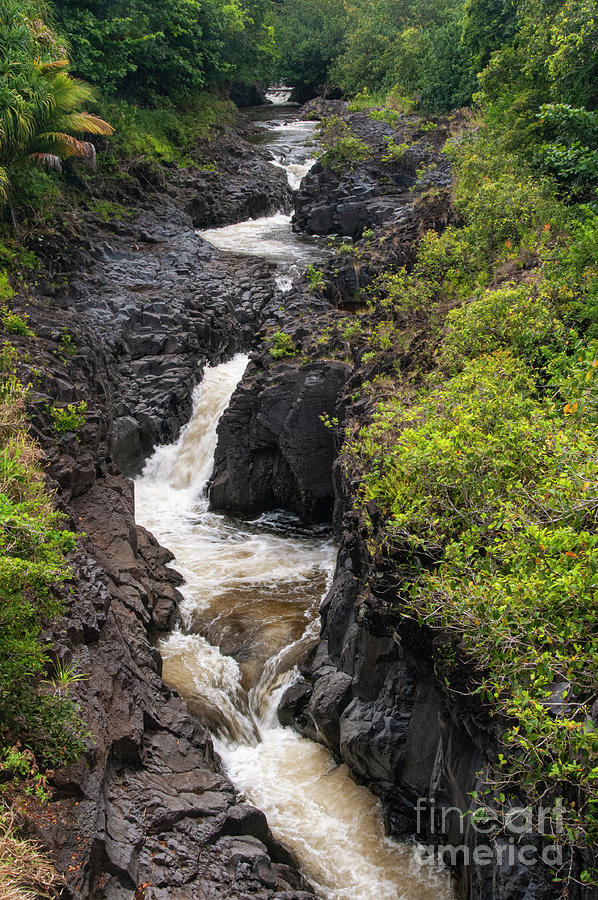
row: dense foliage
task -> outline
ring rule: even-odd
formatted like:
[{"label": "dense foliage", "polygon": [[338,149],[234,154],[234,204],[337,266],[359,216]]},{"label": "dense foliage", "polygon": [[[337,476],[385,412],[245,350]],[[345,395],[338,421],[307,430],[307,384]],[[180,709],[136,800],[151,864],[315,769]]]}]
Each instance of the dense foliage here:
[{"label": "dense foliage", "polygon": [[78,139],[80,134],[111,134],[112,128],[100,118],[82,110],[82,105],[94,97],[92,89],[69,74],[63,48],[53,31],[32,17],[37,9],[11,0],[0,1],[0,199],[6,199],[13,179],[35,165],[61,171],[61,160],[73,156],[95,160],[95,148],[90,142]]},{"label": "dense foliage", "polygon": [[[370,422],[349,428],[344,449],[346,469],[361,482],[362,513],[372,552],[391,568],[397,587],[393,611],[450,640],[435,642],[436,664],[448,691],[475,695],[485,714],[501,723],[503,746],[489,773],[492,799],[513,792],[545,803],[561,795],[568,801],[564,842],[583,849],[598,841],[598,738],[591,711],[598,695],[597,643],[598,556],[598,7],[596,0],[250,0],[134,0],[124,5],[101,0],[0,0],[0,189],[6,222],[17,196],[49,197],[63,160],[70,156],[94,159],[89,135],[117,133],[102,149],[103,170],[114,174],[127,156],[168,165],[187,165],[194,140],[231,116],[225,85],[275,74],[307,93],[320,85],[352,97],[352,109],[375,107],[371,114],[395,127],[407,109],[441,111],[472,103],[469,132],[453,142],[454,194],[460,224],[423,236],[415,266],[386,272],[363,299],[367,310],[342,321],[342,339],[348,347],[370,341],[358,363],[377,365],[387,376],[366,384],[377,409]],[[0,351],[0,748],[4,768],[28,776],[31,765],[8,746],[18,738],[43,767],[69,759],[83,748],[73,707],[59,692],[38,688],[49,660],[39,638],[40,622],[60,610],[60,585],[69,577],[65,559],[73,543],[45,490],[36,450],[26,433],[25,390],[16,379],[14,351],[7,340]],[[320,125],[324,165],[339,175],[368,161],[372,149],[353,134],[343,117],[332,117]],[[426,322],[422,342],[434,364],[401,374],[398,360],[415,321]],[[12,311],[10,279],[0,270],[0,325],[5,335],[31,336],[27,321]],[[48,409],[56,432],[82,427],[85,408]],[[299,352],[290,335],[279,331],[272,336],[272,359],[294,359]],[[380,163],[398,164],[408,145],[391,140]],[[27,253],[17,243],[0,245],[2,265]],[[325,289],[323,273],[311,267],[306,276],[314,293]],[[119,213],[115,203],[96,201],[99,217]],[[102,117],[84,110],[94,102]]]},{"label": "dense foliage", "polygon": [[[399,353],[415,318],[428,319],[429,338],[435,342],[435,363],[430,373],[386,383],[371,423],[347,435],[345,465],[361,482],[361,498],[373,552],[391,560],[397,587],[395,611],[446,636],[436,643],[437,667],[450,691],[473,693],[489,716],[500,716],[503,732],[501,752],[488,776],[490,801],[514,795],[545,804],[565,797],[567,810],[562,841],[578,848],[593,848],[598,841],[598,737],[590,713],[598,691],[598,500],[598,267],[598,215],[592,205],[564,205],[551,181],[539,177],[524,159],[501,154],[503,130],[462,138],[452,149],[456,171],[456,202],[464,225],[425,235],[413,271],[386,272],[370,292],[370,310],[385,316],[372,335],[372,358],[389,351],[377,338],[384,332]],[[596,881],[596,874],[585,870],[583,880]],[[369,520],[374,507],[383,520]]]},{"label": "dense foliage", "polygon": [[442,0],[436,3],[431,0],[326,0],[325,4],[302,0],[281,0],[277,28],[281,77],[298,86],[326,85],[354,94],[366,87],[371,94],[415,97],[423,108],[438,112],[470,102],[479,88],[489,119],[498,120],[517,145],[534,140],[547,146],[535,147],[539,161],[547,170],[575,181],[574,165],[583,167],[588,177],[596,177],[597,131],[593,111],[598,104],[597,78],[598,19],[595,0]]},{"label": "dense foliage", "polygon": [[447,109],[468,102],[475,86],[470,57],[462,40],[462,0],[444,0],[440,3],[429,0],[365,0],[349,3],[344,0],[328,0],[324,3],[301,0],[281,0],[277,33],[281,61],[279,73],[281,78],[301,87],[313,87],[326,84],[352,94],[366,88],[372,93],[387,93],[392,90],[404,95],[418,95],[423,105],[432,109]]},{"label": "dense foliage", "polygon": [[[51,497],[46,490],[36,445],[28,436],[25,409],[26,390],[18,380],[15,369],[16,351],[6,339],[0,347],[0,594],[2,601],[0,608],[0,765],[4,761],[8,748],[17,741],[34,752],[39,766],[54,766],[70,760],[83,749],[77,716],[70,701],[51,690],[39,692],[39,681],[49,662],[47,651],[39,640],[42,624],[62,609],[59,586],[68,577],[67,554],[74,548],[75,536],[64,527],[63,516],[55,511]],[[10,321],[4,315],[3,326],[5,332],[30,332],[25,322],[13,313]],[[10,291],[4,283],[5,302]]]},{"label": "dense foliage", "polygon": [[74,67],[80,75],[98,85],[105,94],[118,93],[156,103],[159,96],[187,96],[210,84],[254,78],[268,74],[268,65],[273,53],[273,36],[269,21],[271,10],[271,0],[136,0],[123,6],[103,0],[55,0],[57,27],[69,40]]}]

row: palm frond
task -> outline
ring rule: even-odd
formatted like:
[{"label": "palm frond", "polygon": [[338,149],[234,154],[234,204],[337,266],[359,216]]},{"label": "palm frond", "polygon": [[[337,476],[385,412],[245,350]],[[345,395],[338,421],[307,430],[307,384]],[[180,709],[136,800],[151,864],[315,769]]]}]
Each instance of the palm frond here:
[{"label": "palm frond", "polygon": [[[100,117],[85,111],[85,104],[94,98],[95,94],[92,86],[72,76],[68,71],[69,61],[65,58],[50,60],[43,58],[43,43],[37,42],[30,29],[31,22],[21,0],[0,0],[0,112],[0,204],[6,196],[7,172],[32,163],[58,171],[62,170],[61,160],[70,157],[79,157],[91,168],[95,168],[96,149],[89,140],[78,140],[81,135],[111,135],[114,129]],[[12,12],[5,21],[4,14],[9,8]]]},{"label": "palm frond", "polygon": [[0,167],[0,202],[5,203],[8,197],[9,178],[7,170],[3,167]]},{"label": "palm frond", "polygon": [[39,152],[30,154],[29,159],[33,162],[41,167],[45,167],[60,173],[62,172],[62,162],[60,157],[54,154]]},{"label": "palm frond", "polygon": [[44,61],[38,58],[34,62],[35,67],[42,73],[44,74],[68,68],[69,64],[69,60],[66,58],[59,59],[52,61]]},{"label": "palm frond", "polygon": [[32,144],[30,148],[30,155],[33,153],[52,153],[64,158],[72,157],[81,155],[81,142],[68,133],[58,132],[47,132],[38,136]]},{"label": "palm frond", "polygon": [[111,135],[114,131],[112,126],[104,120],[99,117],[89,113],[83,112],[78,113],[72,113],[65,117],[59,122],[62,128],[74,131],[100,135]]}]

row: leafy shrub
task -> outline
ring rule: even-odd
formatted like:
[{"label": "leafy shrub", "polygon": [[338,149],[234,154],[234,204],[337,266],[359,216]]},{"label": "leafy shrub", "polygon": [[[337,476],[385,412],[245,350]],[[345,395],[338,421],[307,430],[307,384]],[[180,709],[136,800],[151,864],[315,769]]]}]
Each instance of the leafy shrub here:
[{"label": "leafy shrub", "polygon": [[371,110],[370,115],[372,119],[385,122],[395,129],[401,117],[401,113],[396,110],[387,108],[383,108],[381,109],[377,109]]},{"label": "leafy shrub", "polygon": [[318,136],[326,152],[320,159],[322,165],[335,171],[341,173],[347,169],[353,169],[357,163],[368,159],[371,155],[371,149],[369,145],[357,138],[352,132],[346,121],[335,115],[322,120],[318,127]]},{"label": "leafy shrub", "polygon": [[459,229],[449,225],[440,235],[434,231],[428,231],[420,243],[414,275],[424,286],[424,291],[436,293],[442,292],[446,296],[462,297],[468,295],[477,285],[486,283],[490,277],[487,270],[489,261],[474,229],[468,227]]},{"label": "leafy shrub", "polygon": [[60,585],[70,576],[66,558],[75,545],[75,535],[64,528],[64,517],[54,509],[45,488],[43,472],[39,463],[39,451],[28,436],[24,408],[25,390],[14,374],[16,353],[5,344],[2,354],[3,371],[0,380],[0,569],[0,746],[11,746],[17,741],[34,752],[39,765],[57,765],[74,759],[84,748],[80,719],[70,700],[40,694],[36,689],[36,681],[48,662],[47,651],[38,639],[43,623],[61,611]]},{"label": "leafy shrub", "polygon": [[87,405],[84,401],[77,404],[69,404],[65,407],[59,407],[55,405],[48,408],[54,425],[54,429],[59,433],[65,433],[76,432],[85,424],[85,413],[87,409]]},{"label": "leafy shrub", "polygon": [[395,313],[418,309],[430,301],[432,294],[429,285],[421,283],[417,277],[412,277],[406,270],[404,266],[394,273],[384,273],[377,277],[370,288],[370,293],[380,304],[385,309],[393,309]]},{"label": "leafy shrub", "polygon": [[324,276],[322,271],[317,269],[312,265],[308,265],[306,271],[306,276],[310,287],[310,291],[316,291],[323,290],[325,286]]},{"label": "leafy shrub", "polygon": [[416,105],[416,102],[412,97],[406,96],[404,91],[400,86],[395,86],[388,92],[386,99],[386,105],[391,109],[405,115],[412,113]]},{"label": "leafy shrub", "polygon": [[499,289],[486,291],[481,298],[473,300],[450,312],[446,322],[446,331],[441,354],[442,363],[452,368],[461,366],[468,360],[498,349],[507,348],[533,365],[544,365],[559,352],[566,348],[566,342],[575,337],[565,326],[557,315],[548,293],[535,286],[521,285],[508,285]]},{"label": "leafy shrub", "polygon": [[515,483],[534,483],[551,455],[548,446],[555,427],[534,399],[536,385],[527,370],[509,354],[503,352],[468,363],[464,371],[408,408],[399,399],[390,401],[379,409],[371,426],[362,431],[357,451],[368,459],[364,498],[378,501],[389,517],[389,530],[414,548],[439,547],[462,530],[491,520],[497,496],[511,493]]},{"label": "leafy shrub", "polygon": [[428,133],[437,129],[439,124],[431,120],[429,121],[421,122],[419,125],[419,131],[424,133]]},{"label": "leafy shrub", "polygon": [[68,332],[64,330],[59,343],[59,347],[58,349],[60,357],[65,360],[75,355],[77,351],[77,347],[71,336]]},{"label": "leafy shrub", "polygon": [[371,94],[367,87],[364,87],[362,91],[357,92],[353,98],[348,103],[348,107],[351,112],[357,112],[366,109],[371,109],[373,106],[380,105],[384,102],[383,98],[378,94]]},{"label": "leafy shrub", "polygon": [[547,280],[553,295],[553,302],[557,305],[560,315],[569,323],[586,333],[589,338],[598,337],[598,213],[587,207],[582,207],[577,211],[575,219],[570,226],[570,238],[564,246],[558,249],[545,269]]},{"label": "leafy shrub", "polygon": [[341,333],[344,340],[351,341],[359,337],[363,334],[363,327],[359,319],[355,319],[351,320],[349,319],[338,324],[343,327]]},{"label": "leafy shrub", "polygon": [[406,151],[410,145],[406,143],[397,144],[392,137],[385,137],[386,144],[387,144],[385,153],[382,155],[381,160],[386,163],[389,164],[401,161]]},{"label": "leafy shrub", "polygon": [[6,306],[0,309],[0,319],[5,332],[9,334],[19,335],[32,336],[33,332],[26,322],[28,318],[27,314],[21,315],[11,311]]},{"label": "leafy shrub", "polygon": [[[206,138],[214,125],[232,123],[236,114],[234,104],[203,91],[188,99],[183,108],[178,108],[173,101],[163,98],[158,108],[145,107],[122,99],[106,101],[101,105],[102,114],[114,124],[115,134],[110,143],[108,150],[99,155],[101,164],[120,171],[120,158],[143,158],[163,163],[201,168],[193,158],[192,152],[198,138]],[[115,210],[111,203],[106,210],[111,216]]]},{"label": "leafy shrub", "polygon": [[8,278],[8,273],[4,270],[0,270],[0,304],[5,305],[14,295],[14,290]]},{"label": "leafy shrub", "polygon": [[598,110],[588,110],[584,107],[576,108],[564,103],[542,104],[537,115],[543,131],[552,140],[540,144],[537,150],[537,162],[542,170],[556,177],[569,196],[593,195],[598,174]]},{"label": "leafy shrub", "polygon": [[104,200],[95,200],[89,204],[89,207],[102,221],[107,223],[117,221],[122,221],[134,214],[120,204],[115,202]]},{"label": "leafy shrub", "polygon": [[457,204],[469,227],[472,242],[476,240],[489,257],[495,255],[502,249],[513,250],[527,236],[540,230],[550,219],[553,204],[541,185],[529,176],[512,174],[507,172],[491,180],[479,179],[476,190],[459,188],[457,194]]},{"label": "leafy shrub", "polygon": [[291,336],[287,333],[279,331],[272,335],[273,346],[270,350],[270,355],[275,359],[280,359],[296,355],[297,350]]}]

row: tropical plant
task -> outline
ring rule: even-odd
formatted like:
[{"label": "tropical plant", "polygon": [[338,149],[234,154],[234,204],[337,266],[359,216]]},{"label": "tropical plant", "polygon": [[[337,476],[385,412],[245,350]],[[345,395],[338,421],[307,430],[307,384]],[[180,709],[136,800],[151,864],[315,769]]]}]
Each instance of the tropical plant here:
[{"label": "tropical plant", "polygon": [[70,157],[84,158],[95,164],[95,146],[79,136],[88,134],[112,134],[112,127],[101,118],[83,110],[83,105],[95,97],[91,86],[73,77],[68,71],[68,60],[57,52],[65,53],[49,29],[42,28],[40,22],[27,16],[27,7],[10,0],[0,0],[0,197],[7,198],[11,179],[15,173],[30,165],[37,165],[60,172],[63,160]]}]

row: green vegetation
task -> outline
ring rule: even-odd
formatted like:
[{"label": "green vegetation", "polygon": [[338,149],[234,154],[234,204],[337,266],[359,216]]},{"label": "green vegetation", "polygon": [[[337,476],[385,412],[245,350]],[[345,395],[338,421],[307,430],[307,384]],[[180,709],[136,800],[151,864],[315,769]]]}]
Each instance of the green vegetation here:
[{"label": "green vegetation", "polygon": [[25,409],[26,391],[16,375],[16,350],[8,341],[0,346],[0,596],[2,600],[0,607],[0,890],[3,896],[21,900],[57,886],[60,880],[52,865],[32,842],[22,840],[17,833],[8,798],[19,789],[44,804],[49,798],[44,771],[72,762],[86,750],[84,728],[77,709],[68,695],[68,686],[77,675],[55,666],[56,687],[46,690],[41,676],[51,668],[49,649],[40,639],[41,628],[62,610],[65,586],[70,574],[66,556],[75,546],[76,536],[64,528],[64,517],[55,510],[52,496],[47,492],[38,448],[29,436]]},{"label": "green vegetation", "polygon": [[95,160],[94,145],[75,136],[83,134],[109,134],[113,130],[105,121],[82,110],[82,105],[94,98],[89,86],[71,76],[67,70],[68,61],[64,59],[64,48],[51,30],[32,18],[38,10],[33,3],[21,3],[14,0],[1,0],[0,5],[0,136],[0,200],[9,198],[11,190],[19,184],[19,178],[34,166],[45,166],[50,170],[61,171],[62,160],[72,156]]},{"label": "green vegetation", "polygon": [[182,98],[194,96],[208,85],[267,77],[274,52],[271,5],[267,0],[134,0],[123,7],[98,0],[54,0],[57,30],[69,40],[74,67],[86,79],[100,86],[105,94],[134,98],[147,106],[154,106],[164,97]]},{"label": "green vegetation", "polygon": [[[362,362],[376,362],[391,344],[399,351],[414,334],[426,334],[428,368],[392,384],[387,378],[373,420],[347,441],[345,462],[362,481],[363,514],[370,531],[371,551],[402,562],[391,566],[397,585],[395,613],[453,637],[436,646],[437,666],[449,690],[475,694],[487,713],[502,721],[503,741],[490,780],[488,803],[523,789],[529,802],[547,803],[566,798],[564,844],[592,848],[598,840],[598,737],[589,715],[597,691],[598,451],[598,268],[598,215],[592,205],[564,206],[552,182],[539,176],[524,144],[520,156],[501,153],[504,130],[498,127],[458,141],[451,149],[456,171],[456,204],[464,225],[424,236],[413,271],[402,269],[380,276],[370,292],[370,313],[385,320],[374,329]],[[374,526],[367,510],[377,506],[383,522]],[[596,880],[596,873],[586,872],[584,881]]]},{"label": "green vegetation", "polygon": [[297,349],[291,336],[285,332],[277,331],[272,336],[273,347],[270,350],[270,354],[272,358],[277,360],[295,356],[297,352]]},{"label": "green vegetation", "polygon": [[59,342],[58,355],[65,361],[75,355],[77,351],[77,348],[70,334],[65,329]]},{"label": "green vegetation", "polygon": [[102,115],[114,125],[115,133],[106,151],[101,154],[101,162],[105,170],[117,173],[124,159],[145,159],[163,164],[190,165],[200,168],[212,169],[213,165],[201,165],[191,156],[198,140],[209,137],[213,126],[233,123],[236,114],[234,104],[213,94],[204,92],[187,99],[182,106],[169,98],[162,98],[158,108],[146,108],[124,99],[108,99],[101,103]]},{"label": "green vegetation", "polygon": [[54,428],[59,434],[66,433],[75,433],[85,424],[85,415],[87,408],[87,402],[81,402],[77,404],[69,404],[65,407],[60,407],[56,405],[52,405],[48,410],[52,419]]},{"label": "green vegetation", "polygon": [[477,68],[472,65],[471,51],[462,39],[464,14],[463,0],[369,0],[365,2],[349,3],[342,0],[285,0],[281,3],[277,29],[277,41],[280,51],[279,76],[287,82],[308,90],[323,85],[339,88],[351,94],[370,92],[372,106],[379,105],[390,91],[393,101],[390,107],[401,108],[408,97],[418,95],[423,106],[430,109],[445,110],[469,102],[476,85]]},{"label": "green vegetation", "polygon": [[[585,849],[598,841],[598,737],[590,712],[598,694],[597,646],[598,488],[598,12],[596,0],[316,0],[135,0],[124,7],[95,0],[0,0],[0,324],[5,335],[31,335],[27,317],[13,311],[14,288],[41,265],[20,236],[28,219],[45,219],[92,172],[97,144],[99,174],[124,183],[133,168],[148,184],[164,183],[164,166],[208,167],[197,144],[235,116],[226,86],[274,74],[309,94],[317,84],[345,92],[351,107],[398,130],[416,106],[411,122],[434,145],[445,131],[426,116],[466,104],[473,110],[452,120],[455,217],[449,227],[422,236],[416,260],[378,275],[362,297],[359,314],[330,325],[315,342],[320,351],[359,362],[365,381],[356,395],[374,401],[372,421],[354,425],[347,437],[343,462],[362,486],[361,511],[370,547],[397,585],[392,611],[435,635],[436,668],[448,691],[472,697],[503,735],[490,775],[491,797],[524,793],[531,802],[567,800],[565,843]],[[43,769],[74,759],[84,748],[80,721],[67,693],[84,676],[73,661],[53,663],[39,638],[42,622],[59,613],[69,573],[66,558],[74,543],[45,488],[37,450],[27,433],[25,390],[16,376],[16,350],[6,341],[0,348],[0,764],[11,780],[22,779],[39,799],[44,799]],[[319,125],[323,165],[341,174],[370,158],[373,152],[342,117],[332,116]],[[85,402],[47,408],[57,434],[76,434],[85,423]],[[77,201],[106,223],[126,219],[128,208],[93,191]],[[292,358],[300,352],[289,333],[278,331],[270,336],[273,360]],[[400,165],[408,147],[400,132],[389,138],[380,162]],[[311,290],[325,290],[325,273],[311,266],[305,273]],[[368,263],[369,245],[344,243],[338,249]],[[66,362],[77,352],[71,336],[64,333],[56,354]],[[432,170],[424,155],[417,177]]]},{"label": "green vegetation", "polygon": [[3,329],[7,334],[32,336],[33,332],[27,323],[27,315],[20,315],[10,310],[8,307],[5,306],[0,309],[0,319]]},{"label": "green vegetation", "polygon": [[405,153],[409,146],[407,143],[396,144],[393,138],[386,138],[386,145],[387,143],[386,151],[381,158],[383,162],[390,164],[401,161]]},{"label": "green vegetation", "polygon": [[9,343],[2,345],[0,387],[0,591],[3,601],[0,613],[0,747],[9,747],[17,741],[33,752],[38,765],[51,767],[73,759],[83,750],[78,718],[72,703],[65,697],[49,695],[38,690],[37,682],[48,663],[47,651],[38,639],[43,622],[60,611],[62,607],[60,587],[70,575],[65,557],[75,544],[75,535],[64,529],[62,516],[54,510],[51,498],[46,491],[37,448],[28,435],[24,407],[26,392],[15,374],[16,353]]},{"label": "green vegetation", "polygon": [[[124,8],[92,0],[57,0],[51,5],[42,0],[0,0],[0,211],[13,227],[28,219],[52,218],[65,186],[59,176],[66,160],[80,158],[91,172],[98,165],[100,172],[126,176],[125,160],[148,160],[148,181],[158,176],[151,164],[204,165],[194,154],[198,140],[208,136],[212,128],[233,121],[235,106],[226,99],[226,84],[268,77],[275,54],[272,0],[167,0],[135,0]],[[116,130],[113,141],[90,141],[91,136],[110,135]],[[85,111],[92,104],[96,113]]]},{"label": "green vegetation", "polygon": [[279,59],[276,68],[276,74],[279,79],[309,93],[317,86],[324,86],[329,80],[330,69],[345,41],[349,26],[349,16],[345,3],[340,0],[285,0],[280,5],[276,25],[276,40]]},{"label": "green vegetation", "polygon": [[371,149],[368,144],[356,137],[352,132],[347,122],[339,116],[333,115],[324,119],[319,123],[317,131],[321,143],[325,151],[320,160],[323,166],[341,173],[348,168],[352,170],[358,162],[368,159],[371,155]]},{"label": "green vegetation", "polygon": [[323,272],[312,265],[308,265],[306,271],[306,277],[310,286],[310,290],[315,291],[322,290],[325,286],[325,284]]}]

